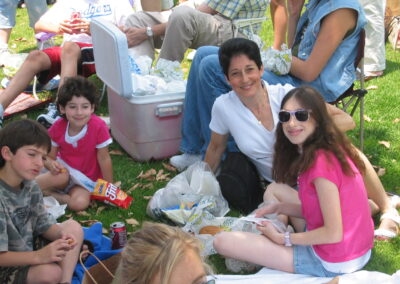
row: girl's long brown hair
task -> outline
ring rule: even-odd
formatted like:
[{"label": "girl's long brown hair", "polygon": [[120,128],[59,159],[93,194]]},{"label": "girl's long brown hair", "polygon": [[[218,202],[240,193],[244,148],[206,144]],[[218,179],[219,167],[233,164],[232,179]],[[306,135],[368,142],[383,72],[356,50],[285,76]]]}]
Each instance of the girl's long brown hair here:
[{"label": "girl's long brown hair", "polygon": [[356,149],[351,143],[347,136],[337,128],[327,111],[325,102],[319,92],[313,88],[308,86],[302,86],[292,90],[286,95],[281,104],[281,110],[290,98],[296,98],[301,106],[305,109],[311,110],[310,116],[316,121],[316,127],[314,133],[310,135],[302,145],[302,151],[299,151],[298,145],[292,144],[285,135],[282,126],[280,122],[277,127],[274,159],[273,164],[273,178],[276,182],[289,184],[291,185],[295,184],[298,175],[304,172],[313,165],[316,151],[322,149],[333,153],[339,161],[343,171],[347,176],[355,175],[346,159],[346,156],[352,160],[362,174],[365,170],[365,166],[358,154]]}]

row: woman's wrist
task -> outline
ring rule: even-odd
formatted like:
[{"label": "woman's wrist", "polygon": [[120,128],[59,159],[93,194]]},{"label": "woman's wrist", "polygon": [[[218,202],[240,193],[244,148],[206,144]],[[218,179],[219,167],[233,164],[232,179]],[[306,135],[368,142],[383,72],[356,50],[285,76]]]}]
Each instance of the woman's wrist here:
[{"label": "woman's wrist", "polygon": [[290,232],[286,231],[288,232],[286,232],[283,234],[284,240],[284,245],[288,247],[291,247],[292,245],[291,236]]}]

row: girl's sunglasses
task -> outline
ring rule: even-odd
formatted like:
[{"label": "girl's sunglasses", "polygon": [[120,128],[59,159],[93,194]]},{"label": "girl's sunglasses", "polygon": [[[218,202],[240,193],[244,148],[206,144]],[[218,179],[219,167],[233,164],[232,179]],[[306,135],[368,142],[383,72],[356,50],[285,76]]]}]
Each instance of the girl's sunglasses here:
[{"label": "girl's sunglasses", "polygon": [[280,111],[278,117],[279,117],[279,121],[282,123],[288,122],[290,119],[290,117],[294,115],[296,119],[300,122],[304,122],[308,120],[309,118],[309,112],[310,114],[311,110],[300,109],[298,110],[292,111],[288,111],[282,110]]}]

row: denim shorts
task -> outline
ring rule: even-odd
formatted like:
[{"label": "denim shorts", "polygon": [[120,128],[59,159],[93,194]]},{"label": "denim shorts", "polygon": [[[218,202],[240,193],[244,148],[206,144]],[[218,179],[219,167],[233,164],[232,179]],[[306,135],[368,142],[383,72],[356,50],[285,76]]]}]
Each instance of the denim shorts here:
[{"label": "denim shorts", "polygon": [[18,0],[1,0],[0,3],[0,28],[10,28],[14,26],[15,26],[16,20],[15,22],[17,3],[18,5]]},{"label": "denim shorts", "polygon": [[340,273],[331,272],[325,269],[321,262],[315,255],[311,246],[307,246],[295,245],[294,248],[294,270],[296,274],[305,274],[320,277],[333,277],[344,274]]},{"label": "denim shorts", "polygon": [[[11,28],[15,26],[16,22],[16,10],[19,0],[0,0],[0,28]],[[35,23],[40,17],[42,15],[46,12],[47,8],[47,2],[44,0],[26,0],[25,2],[28,12],[30,25],[33,29]]]}]

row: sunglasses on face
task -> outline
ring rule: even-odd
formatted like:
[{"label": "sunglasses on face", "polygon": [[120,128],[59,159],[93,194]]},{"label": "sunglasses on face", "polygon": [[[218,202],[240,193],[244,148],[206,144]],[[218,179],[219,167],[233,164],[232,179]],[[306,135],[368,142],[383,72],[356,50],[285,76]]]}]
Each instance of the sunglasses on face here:
[{"label": "sunglasses on face", "polygon": [[304,122],[308,120],[309,118],[309,112],[310,114],[311,110],[300,109],[298,110],[292,111],[288,111],[282,110],[280,111],[278,116],[281,123],[284,123],[289,121],[291,116],[294,116],[298,122]]}]

